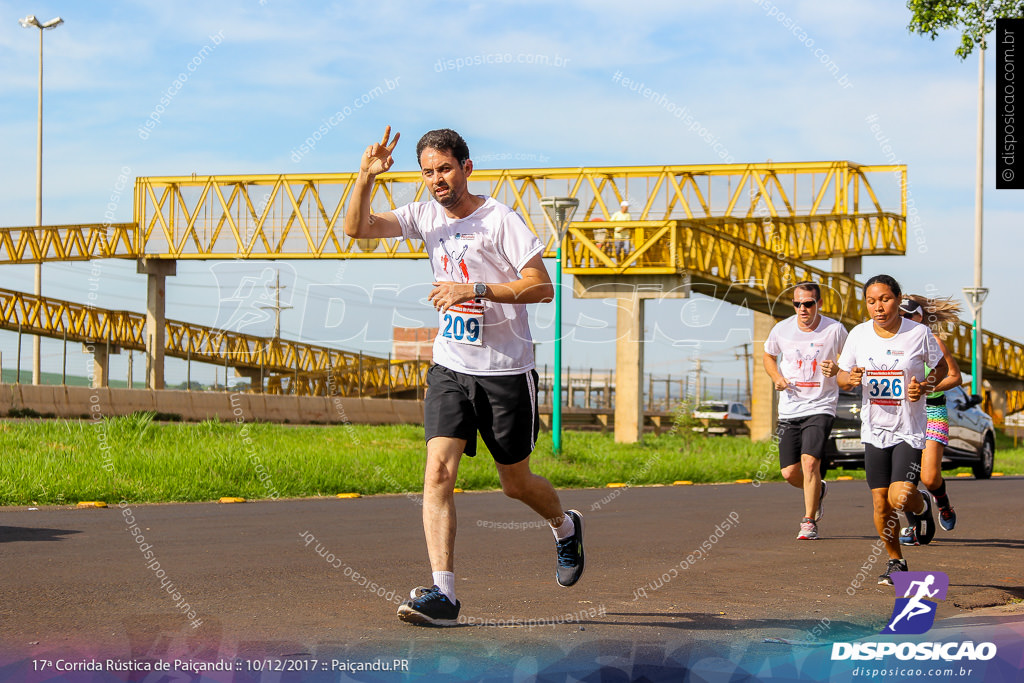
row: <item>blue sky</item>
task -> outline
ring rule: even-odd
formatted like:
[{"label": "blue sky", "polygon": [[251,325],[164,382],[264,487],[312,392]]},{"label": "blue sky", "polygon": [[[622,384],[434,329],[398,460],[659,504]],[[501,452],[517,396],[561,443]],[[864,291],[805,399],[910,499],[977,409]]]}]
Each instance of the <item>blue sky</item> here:
[{"label": "blue sky", "polygon": [[[907,32],[909,15],[902,3],[741,0],[678,2],[301,3],[276,0],[208,2],[0,2],[0,134],[4,163],[0,171],[0,226],[34,224],[37,36],[16,21],[27,14],[67,22],[45,36],[44,224],[102,222],[119,176],[355,171],[362,151],[389,123],[403,134],[396,169],[415,169],[414,142],[427,129],[452,126],[465,136],[479,168],[717,163],[724,151],[738,162],[840,160],[876,165],[890,161],[876,137],[881,130],[897,161],[907,164],[911,195],[920,215],[924,250],[911,247],[905,257],[865,258],[863,277],[889,271],[910,291],[956,294],[973,283],[973,245],[977,55],[962,63],[953,53],[959,36],[947,34],[934,41]],[[386,353],[382,307],[357,302],[348,308],[345,328],[375,330],[364,336],[317,330],[312,313],[321,309],[315,286],[327,282],[380,283],[400,292],[386,303],[401,317],[426,321],[420,288],[430,277],[425,262],[281,264],[286,300],[296,308],[282,316],[282,336]],[[697,347],[714,375],[743,376],[732,347],[750,340],[750,317],[741,310],[708,299],[650,305],[647,369],[660,375],[685,373]],[[985,284],[992,290],[985,308],[985,328],[1024,340],[1024,325],[1010,290],[1024,217],[1024,192],[994,190],[994,54],[989,52],[986,67]],[[168,316],[211,325],[224,320],[237,273],[209,262],[180,263],[168,287]],[[612,308],[604,302],[566,303],[566,319],[586,343],[573,346],[573,363],[601,369],[613,366]],[[96,306],[143,311],[145,284],[132,262],[101,261]],[[84,302],[93,264],[46,265],[44,295]],[[616,75],[645,83],[702,122],[719,143],[713,148],[664,109],[612,79]],[[380,85],[385,91],[344,118],[308,154],[295,152],[323,121]],[[534,313],[539,364],[552,360],[551,306]],[[31,291],[31,268],[4,267],[0,287]],[[12,367],[17,335],[0,333],[4,368]],[[44,345],[44,368],[60,370],[61,344]],[[131,220],[130,191],[116,201],[115,220]],[[169,382],[182,381],[184,363],[170,361]],[[156,124],[143,128],[163,96],[167,100]],[[655,320],[666,320],[672,339],[654,332]],[[112,376],[125,377],[123,357],[113,364]],[[210,382],[213,371],[193,369],[194,378]],[[189,77],[179,90],[173,81],[184,71]],[[68,361],[85,366],[77,347]],[[245,332],[270,332],[269,321]],[[253,263],[249,272],[257,276],[266,265]]]}]

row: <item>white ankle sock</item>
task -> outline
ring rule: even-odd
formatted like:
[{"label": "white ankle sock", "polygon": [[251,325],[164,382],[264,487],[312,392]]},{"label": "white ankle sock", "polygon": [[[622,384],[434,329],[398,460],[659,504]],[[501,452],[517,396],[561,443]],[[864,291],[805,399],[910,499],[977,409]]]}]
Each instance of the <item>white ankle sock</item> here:
[{"label": "white ankle sock", "polygon": [[563,514],[563,523],[558,527],[551,527],[555,537],[559,541],[564,540],[573,535],[575,531],[575,527],[571,516],[567,514]]},{"label": "white ankle sock", "polygon": [[453,605],[456,603],[454,576],[454,572],[440,571],[436,571],[432,573],[434,584],[438,586],[442,593],[446,595]]}]

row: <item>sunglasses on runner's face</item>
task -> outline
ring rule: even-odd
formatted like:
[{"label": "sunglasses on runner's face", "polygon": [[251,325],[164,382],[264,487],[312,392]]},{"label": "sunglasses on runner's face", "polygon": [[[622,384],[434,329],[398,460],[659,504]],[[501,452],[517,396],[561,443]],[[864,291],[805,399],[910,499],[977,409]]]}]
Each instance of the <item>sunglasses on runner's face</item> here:
[{"label": "sunglasses on runner's face", "polygon": [[811,308],[815,306],[817,302],[814,300],[806,300],[804,301],[794,301],[793,304],[796,309],[805,308]]}]

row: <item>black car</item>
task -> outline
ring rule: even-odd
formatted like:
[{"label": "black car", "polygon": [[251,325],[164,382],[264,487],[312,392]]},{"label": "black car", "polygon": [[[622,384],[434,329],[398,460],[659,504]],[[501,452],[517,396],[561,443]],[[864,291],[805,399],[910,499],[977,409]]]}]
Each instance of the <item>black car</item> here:
[{"label": "black car", "polygon": [[[957,387],[945,392],[949,424],[949,443],[944,450],[942,468],[971,467],[974,476],[979,479],[991,478],[994,464],[995,438],[992,418],[978,407],[982,399],[977,395],[967,395],[963,388]],[[823,469],[838,467],[849,469],[859,469],[864,467],[864,447],[860,439],[862,398],[859,387],[852,391],[841,391],[838,400],[836,416],[826,450]]]}]

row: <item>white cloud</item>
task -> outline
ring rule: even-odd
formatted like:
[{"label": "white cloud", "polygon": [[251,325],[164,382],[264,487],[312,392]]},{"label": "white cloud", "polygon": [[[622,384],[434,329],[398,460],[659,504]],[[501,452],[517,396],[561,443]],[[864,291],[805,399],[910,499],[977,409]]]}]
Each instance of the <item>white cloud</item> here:
[{"label": "white cloud", "polygon": [[[117,1],[69,7],[53,3],[32,10],[41,16],[63,14],[67,24],[46,35],[46,216],[66,222],[97,220],[118,170],[126,165],[138,174],[353,171],[363,150],[390,123],[403,132],[397,168],[414,169],[414,142],[425,129],[451,125],[465,134],[475,157],[514,155],[548,159],[516,166],[644,165],[716,162],[715,152],[660,104],[612,82],[615,73],[644,83],[701,122],[738,161],[848,160],[869,164],[886,163],[889,151],[908,165],[912,197],[926,228],[929,255],[867,259],[871,268],[884,268],[919,288],[936,279],[957,290],[971,279],[969,251],[973,230],[976,58],[962,62],[952,54],[958,37],[951,33],[933,41],[906,31],[909,14],[901,2],[825,3],[808,0],[733,0],[713,3],[643,2],[498,2],[461,6],[398,1],[323,4],[312,7],[283,2],[188,2],[140,4]],[[34,223],[36,39],[12,20],[0,25],[0,135],[5,141],[0,193],[5,225]],[[1024,219],[1017,194],[986,190],[987,281],[996,291],[1010,282],[1013,265],[1006,249]],[[401,85],[348,115],[296,164],[290,153],[333,114],[389,78]],[[137,132],[176,77],[219,30],[224,38],[175,94],[148,140]],[[993,291],[985,324],[998,332],[1024,339],[1024,325],[1005,296]],[[890,150],[884,150],[865,118],[873,114]],[[0,0],[0,14],[19,17],[25,9]],[[652,363],[675,357],[672,350],[652,348]],[[538,65],[537,55],[568,60],[558,67]],[[452,70],[446,60],[476,60],[482,63]],[[416,264],[388,263],[387,271],[420,270]],[[509,54],[513,63],[484,63],[487,56]],[[75,273],[54,271],[74,291]],[[601,361],[594,345],[592,364],[611,364],[610,351]],[[769,14],[771,7],[793,20],[789,26]],[[520,54],[534,57],[533,63],[516,62]],[[712,333],[721,342],[728,330]]]}]

